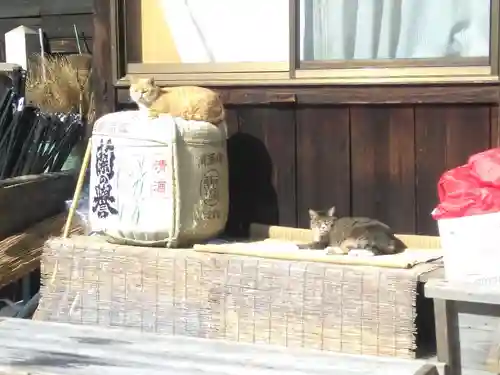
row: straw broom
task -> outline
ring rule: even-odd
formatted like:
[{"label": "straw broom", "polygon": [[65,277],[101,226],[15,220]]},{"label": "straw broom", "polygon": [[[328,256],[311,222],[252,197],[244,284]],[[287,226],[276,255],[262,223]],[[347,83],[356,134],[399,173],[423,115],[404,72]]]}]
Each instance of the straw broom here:
[{"label": "straw broom", "polygon": [[[44,112],[53,113],[79,113],[86,119],[87,123],[92,123],[95,119],[95,110],[94,97],[91,86],[91,69],[83,69],[73,62],[68,57],[60,56],[47,56],[43,58],[40,56],[35,56],[35,58],[31,61],[26,79],[26,96],[27,102],[34,104]],[[86,58],[84,55],[81,60]]]}]

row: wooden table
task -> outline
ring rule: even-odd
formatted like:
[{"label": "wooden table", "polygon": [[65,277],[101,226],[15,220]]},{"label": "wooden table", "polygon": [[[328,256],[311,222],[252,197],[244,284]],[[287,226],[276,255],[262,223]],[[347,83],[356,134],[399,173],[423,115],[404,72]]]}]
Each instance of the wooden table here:
[{"label": "wooden table", "polygon": [[[492,282],[452,282],[441,279],[437,279],[429,280],[425,286],[425,296],[434,299],[437,349],[438,360],[446,364],[445,368],[446,374],[453,375],[461,375],[462,371],[460,338],[458,319],[458,313],[465,313],[483,316],[487,316],[500,317],[500,277],[496,283]],[[499,371],[498,367],[495,371]]]},{"label": "wooden table", "polygon": [[177,336],[164,336],[135,332],[127,330],[44,322],[21,319],[8,318],[0,321],[0,374],[84,375],[88,374],[165,375],[249,375],[253,374],[268,375],[290,374],[299,375],[359,375],[363,374],[378,375],[438,375],[436,366],[422,361],[328,353],[317,351],[227,342],[219,340],[202,339]]}]

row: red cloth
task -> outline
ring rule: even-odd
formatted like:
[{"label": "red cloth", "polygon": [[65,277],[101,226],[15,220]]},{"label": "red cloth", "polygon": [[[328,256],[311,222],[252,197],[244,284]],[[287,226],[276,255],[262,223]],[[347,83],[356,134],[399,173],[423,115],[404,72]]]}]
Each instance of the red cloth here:
[{"label": "red cloth", "polygon": [[470,157],[467,164],[458,167],[445,172],[441,177],[438,183],[438,194],[440,202],[432,213],[433,219],[454,218],[479,214],[498,212],[500,211],[500,148],[495,148],[474,155]]}]

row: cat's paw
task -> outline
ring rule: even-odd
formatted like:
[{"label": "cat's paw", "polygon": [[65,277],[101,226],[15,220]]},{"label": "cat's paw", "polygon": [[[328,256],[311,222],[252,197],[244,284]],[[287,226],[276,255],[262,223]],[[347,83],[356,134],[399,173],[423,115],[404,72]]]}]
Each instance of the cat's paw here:
[{"label": "cat's paw", "polygon": [[359,257],[371,257],[376,255],[372,250],[362,249],[353,249],[348,252],[349,257],[350,256]]},{"label": "cat's paw", "polygon": [[346,253],[341,247],[335,246],[330,246],[325,249],[327,255],[345,255]]},{"label": "cat's paw", "polygon": [[355,248],[353,245],[352,249],[355,250],[369,250],[373,248],[372,242],[365,238],[358,238],[355,243]]},{"label": "cat's paw", "polygon": [[304,244],[298,244],[297,247],[302,250],[325,250],[325,245],[317,242],[312,242],[314,243]]}]

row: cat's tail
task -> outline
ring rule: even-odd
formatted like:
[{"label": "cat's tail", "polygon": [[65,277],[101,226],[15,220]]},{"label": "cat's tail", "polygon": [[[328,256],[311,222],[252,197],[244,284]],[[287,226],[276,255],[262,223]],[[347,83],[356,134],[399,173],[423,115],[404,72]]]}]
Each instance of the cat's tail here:
[{"label": "cat's tail", "polygon": [[226,120],[225,110],[222,108],[221,108],[219,113],[216,118],[215,116],[212,120],[213,125],[219,126],[225,124]]},{"label": "cat's tail", "polygon": [[225,120],[216,125],[218,126],[218,127],[223,133],[226,140],[229,138],[229,134],[227,124]]}]

